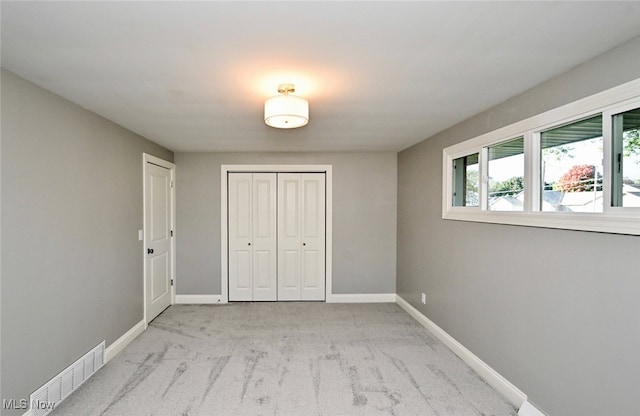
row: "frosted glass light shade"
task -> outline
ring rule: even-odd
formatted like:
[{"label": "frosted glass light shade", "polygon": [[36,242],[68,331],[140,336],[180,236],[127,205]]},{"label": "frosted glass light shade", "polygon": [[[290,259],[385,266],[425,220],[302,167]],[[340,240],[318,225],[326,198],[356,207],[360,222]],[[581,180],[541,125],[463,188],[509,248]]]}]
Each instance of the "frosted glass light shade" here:
[{"label": "frosted glass light shade", "polygon": [[309,104],[307,100],[298,96],[288,95],[280,95],[269,98],[265,101],[264,114],[264,120],[266,124],[272,127],[285,129],[301,127],[307,124],[309,120]]}]

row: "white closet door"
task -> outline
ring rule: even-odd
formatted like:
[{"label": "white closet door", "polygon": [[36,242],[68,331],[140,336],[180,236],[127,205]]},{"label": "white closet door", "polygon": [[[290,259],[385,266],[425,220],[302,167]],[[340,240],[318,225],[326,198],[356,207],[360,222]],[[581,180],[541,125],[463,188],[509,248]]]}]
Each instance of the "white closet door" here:
[{"label": "white closet door", "polygon": [[229,173],[228,194],[229,265],[229,301],[253,301],[252,262],[252,200],[253,186],[251,173]]},{"label": "white closet door", "polygon": [[301,300],[324,300],[325,296],[325,174],[319,173],[302,174],[302,229]]},{"label": "white closet door", "polygon": [[275,301],[277,294],[277,269],[276,189],[276,173],[230,173],[228,190],[229,270],[229,301]]},{"label": "white closet door", "polygon": [[278,177],[278,300],[323,300],[325,284],[325,175],[321,173],[304,174],[280,173]]},{"label": "white closet door", "polygon": [[300,300],[301,293],[300,289],[301,259],[301,204],[302,200],[301,183],[301,174],[278,173],[278,300]]},{"label": "white closet door", "polygon": [[252,259],[253,271],[253,301],[275,301],[277,297],[277,242],[276,209],[277,205],[276,190],[276,173],[253,173],[253,236],[252,241],[253,255]]}]

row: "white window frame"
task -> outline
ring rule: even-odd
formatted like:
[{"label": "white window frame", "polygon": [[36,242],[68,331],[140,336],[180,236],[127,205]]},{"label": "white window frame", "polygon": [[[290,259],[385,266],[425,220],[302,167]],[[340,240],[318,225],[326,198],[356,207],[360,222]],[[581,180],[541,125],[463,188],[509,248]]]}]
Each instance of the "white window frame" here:
[{"label": "white window frame", "polygon": [[[481,209],[482,203],[483,194],[482,185],[482,180],[483,174],[479,169],[478,174],[478,205],[462,206],[453,206],[453,195],[454,191],[455,181],[452,180],[451,192],[449,193],[450,203],[453,208],[463,208],[467,210],[476,210]],[[466,153],[460,156],[454,157],[451,162],[451,175],[453,175],[453,161],[456,159],[473,155],[478,153],[478,167],[480,168],[481,165],[480,162],[481,155],[477,152],[472,152],[470,153]],[[466,200],[466,193],[464,197]]]},{"label": "white window frame", "polygon": [[[612,188],[612,117],[617,114],[640,107],[640,78],[632,81],[540,114],[443,149],[443,178],[442,219],[576,230],[635,235],[640,235],[640,208],[611,206]],[[540,208],[540,132],[592,116],[602,114],[603,120],[603,170],[603,212],[593,213],[567,212],[542,212]],[[511,140],[520,136],[524,136],[525,172],[524,182],[525,186],[523,211],[488,211],[486,196],[488,183],[487,170],[488,162],[487,147],[496,144]],[[479,207],[467,207],[453,206],[453,160],[474,153],[479,153],[480,174]]]},{"label": "white window frame", "polygon": [[[523,151],[525,155],[529,140],[525,134],[513,136],[509,139],[503,140],[483,146],[480,156],[484,162],[480,165],[481,185],[481,193],[484,198],[480,201],[480,205],[483,211],[500,212],[522,212],[520,211],[491,211],[488,204],[489,186],[489,146],[498,145],[504,143],[523,137],[524,147]],[[525,183],[524,190],[524,196],[525,204],[523,204],[523,212],[529,206],[526,202],[530,195],[528,195],[527,191],[532,188]],[[525,157],[524,176],[524,180],[526,181],[528,176],[527,165],[527,161]]]}]

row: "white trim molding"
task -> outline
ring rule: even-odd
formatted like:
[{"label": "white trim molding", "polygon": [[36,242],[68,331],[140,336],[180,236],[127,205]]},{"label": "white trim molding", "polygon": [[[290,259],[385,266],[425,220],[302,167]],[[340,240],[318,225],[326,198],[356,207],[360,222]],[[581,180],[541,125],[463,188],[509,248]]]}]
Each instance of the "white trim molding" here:
[{"label": "white trim molding", "polygon": [[[333,294],[326,299],[327,303],[396,303],[396,294],[392,293],[381,293],[379,294]],[[179,294],[175,296],[175,304],[218,304],[229,303],[227,302],[223,302],[221,295],[181,295]]]},{"label": "white trim molding", "polygon": [[518,412],[518,416],[545,416],[543,413],[536,408],[529,402],[526,399],[525,401],[520,408]]},{"label": "white trim molding", "polygon": [[175,304],[219,304],[223,303],[221,295],[175,295]]},{"label": "white trim molding", "polygon": [[527,399],[527,395],[520,390],[452,337],[445,331],[429,319],[405,300],[401,296],[397,295],[397,304],[407,312],[411,316],[426,328],[468,365],[474,370],[490,385],[507,398],[516,408],[520,408]]},{"label": "white trim molding", "polygon": [[325,201],[326,207],[326,225],[325,230],[326,236],[325,243],[326,247],[325,264],[325,300],[332,298],[332,209],[333,205],[332,200],[332,165],[221,165],[221,273],[221,303],[228,303],[228,246],[227,242],[228,232],[227,214],[228,206],[228,183],[227,178],[229,172],[266,172],[283,173],[288,172],[325,173],[326,177],[326,197]]},{"label": "white trim molding", "polygon": [[105,364],[108,362],[120,352],[128,345],[138,336],[145,331],[147,326],[145,320],[142,320],[135,325],[129,330],[105,349],[105,358],[104,360]]},{"label": "white trim molding", "polygon": [[396,303],[396,294],[392,293],[382,293],[380,294],[333,294],[327,297],[326,302],[329,303]]}]

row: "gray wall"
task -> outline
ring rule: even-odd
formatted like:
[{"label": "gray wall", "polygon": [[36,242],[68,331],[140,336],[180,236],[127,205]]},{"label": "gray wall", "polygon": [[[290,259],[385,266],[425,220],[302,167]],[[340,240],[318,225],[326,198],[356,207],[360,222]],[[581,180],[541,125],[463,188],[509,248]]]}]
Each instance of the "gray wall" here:
[{"label": "gray wall", "polygon": [[[640,77],[640,37],[400,153],[398,157],[398,237],[397,288],[400,295],[527,394],[530,401],[549,416],[592,415],[639,415],[637,395],[640,387],[638,349],[640,342],[640,301],[640,277],[637,264],[640,253],[640,237],[442,220],[441,211],[443,148],[572,101]],[[427,293],[427,306],[420,303],[420,292]]]},{"label": "gray wall", "polygon": [[396,272],[395,267],[396,245],[397,157],[395,153],[261,153],[177,153],[175,157],[176,162],[177,238],[176,266],[177,294],[220,294],[220,177],[222,164],[333,164],[333,293],[342,294],[365,293],[395,293]]},{"label": "gray wall", "polygon": [[[142,152],[146,152],[167,160],[173,160],[172,153],[62,98],[44,90],[2,69],[2,158],[1,162],[2,184],[2,311],[2,399],[27,399],[31,393],[105,338],[108,346],[143,318],[143,266],[142,243],[137,240],[137,230],[143,228]],[[24,411],[3,411],[3,415],[21,415]]]}]

